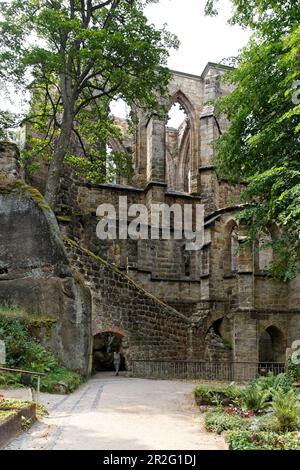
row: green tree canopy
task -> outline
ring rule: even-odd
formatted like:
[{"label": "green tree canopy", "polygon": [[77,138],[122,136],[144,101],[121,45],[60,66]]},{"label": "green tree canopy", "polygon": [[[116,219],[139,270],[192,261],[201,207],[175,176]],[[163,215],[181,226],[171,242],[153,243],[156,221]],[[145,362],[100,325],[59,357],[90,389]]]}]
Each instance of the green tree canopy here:
[{"label": "green tree canopy", "polygon": [[[234,85],[234,91],[229,95],[220,99],[216,105],[217,113],[226,115],[230,122],[230,127],[216,142],[216,162],[219,175],[234,182],[247,181],[247,188],[242,196],[244,200],[254,204],[240,215],[249,224],[251,237],[257,237],[260,233],[268,231],[269,227],[275,224],[280,228],[279,235],[272,241],[276,255],[270,271],[276,277],[289,279],[299,272],[300,238],[300,53],[300,5],[298,0],[246,0],[232,0],[233,8],[233,15],[229,22],[252,28],[253,34],[248,44],[232,63],[235,68],[226,75],[225,80]],[[208,1],[207,13],[216,14],[217,1]]]},{"label": "green tree canopy", "polygon": [[[32,107],[27,119],[33,129],[31,143],[31,155],[48,153],[51,158],[45,197],[48,203],[54,208],[59,185],[59,177],[64,160],[70,151],[70,142],[75,138],[79,142],[84,154],[82,159],[75,158],[75,164],[94,179],[104,177],[105,143],[110,135],[118,135],[109,111],[109,104],[112,99],[123,98],[133,109],[136,105],[159,113],[157,96],[166,94],[170,74],[166,67],[169,48],[178,46],[177,39],[164,29],[157,30],[147,20],[143,12],[146,5],[157,0],[28,0],[12,0],[0,3],[0,57],[2,73],[5,80],[14,82],[16,86],[29,89],[32,97]],[[119,162],[122,167],[122,158],[118,154]]]}]

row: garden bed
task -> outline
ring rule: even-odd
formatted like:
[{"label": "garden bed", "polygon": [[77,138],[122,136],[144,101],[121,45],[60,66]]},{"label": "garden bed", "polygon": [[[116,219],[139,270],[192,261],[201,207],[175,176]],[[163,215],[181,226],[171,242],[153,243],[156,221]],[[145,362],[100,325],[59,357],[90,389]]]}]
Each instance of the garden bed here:
[{"label": "garden bed", "polygon": [[31,425],[35,422],[36,418],[36,407],[35,403],[31,403],[18,400],[0,400],[0,448],[4,447],[9,441],[21,432],[27,429]]},{"label": "garden bed", "polygon": [[231,450],[300,450],[300,396],[299,389],[293,387],[294,375],[288,372],[275,376],[271,374],[265,377],[260,378],[247,385],[237,385],[233,383],[229,385],[199,385],[194,389],[195,400],[204,416],[207,431],[219,434],[223,434]]}]

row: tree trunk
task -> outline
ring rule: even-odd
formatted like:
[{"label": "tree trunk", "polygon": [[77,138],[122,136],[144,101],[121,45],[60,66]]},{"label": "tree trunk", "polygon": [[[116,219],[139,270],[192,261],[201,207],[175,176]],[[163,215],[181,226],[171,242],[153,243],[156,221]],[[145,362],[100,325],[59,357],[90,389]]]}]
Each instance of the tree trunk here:
[{"label": "tree trunk", "polygon": [[50,206],[54,211],[56,202],[60,186],[60,178],[61,172],[63,165],[64,158],[67,152],[69,146],[72,128],[72,126],[69,128],[62,129],[58,139],[55,144],[53,155],[50,165],[46,187],[45,196],[45,200]]},{"label": "tree trunk", "polygon": [[61,76],[61,81],[63,104],[64,109],[63,113],[61,131],[58,138],[55,143],[54,147],[53,156],[50,165],[47,181],[45,195],[45,200],[54,211],[60,187],[60,177],[64,159],[69,147],[72,133],[74,116],[74,101],[72,98],[72,90],[70,80],[66,75]]}]

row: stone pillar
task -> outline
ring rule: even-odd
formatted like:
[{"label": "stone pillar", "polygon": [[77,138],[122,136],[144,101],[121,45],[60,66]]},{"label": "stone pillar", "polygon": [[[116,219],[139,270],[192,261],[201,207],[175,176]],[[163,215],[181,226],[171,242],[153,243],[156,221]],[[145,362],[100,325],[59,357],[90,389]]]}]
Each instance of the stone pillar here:
[{"label": "stone pillar", "polygon": [[3,183],[8,184],[14,181],[18,178],[20,178],[19,152],[19,150],[15,144],[7,142],[0,142],[0,180],[3,180]]},{"label": "stone pillar", "polygon": [[224,71],[217,69],[213,65],[208,68],[206,75],[203,78],[203,97],[204,107],[201,113],[200,117],[201,157],[199,171],[199,178],[200,192],[207,210],[212,211],[219,209],[219,184],[214,167],[214,159],[215,155],[213,142],[220,136],[221,127],[223,131],[226,124],[223,119],[216,119],[214,106],[210,102],[221,96],[222,92],[220,85],[220,77]]},{"label": "stone pillar", "polygon": [[249,313],[236,312],[233,321],[233,359],[235,363],[234,366],[234,380],[250,380],[256,378],[257,374],[258,350],[257,322],[255,319],[251,318]]},{"label": "stone pillar", "polygon": [[166,163],[166,130],[165,121],[160,120],[157,116],[153,116],[148,123],[147,130],[147,182],[154,182],[165,183]]},{"label": "stone pillar", "polygon": [[238,304],[239,308],[244,309],[250,309],[254,308],[254,290],[253,267],[253,256],[251,246],[243,244],[247,239],[246,228],[242,226],[239,226],[239,233],[238,237],[239,243],[238,266]]},{"label": "stone pillar", "polygon": [[201,159],[199,171],[200,190],[203,201],[206,206],[207,210],[212,211],[218,209],[218,181],[215,173],[213,164],[214,156],[214,152],[213,143],[219,135],[215,119],[213,114],[214,110],[213,106],[208,106],[202,111],[200,118],[201,148]]},{"label": "stone pillar", "polygon": [[143,115],[141,111],[137,111],[138,120],[139,120],[136,130],[135,139],[135,148],[133,158],[134,156],[135,168],[135,173],[133,177],[133,184],[139,187],[144,187],[147,182],[147,116]]}]

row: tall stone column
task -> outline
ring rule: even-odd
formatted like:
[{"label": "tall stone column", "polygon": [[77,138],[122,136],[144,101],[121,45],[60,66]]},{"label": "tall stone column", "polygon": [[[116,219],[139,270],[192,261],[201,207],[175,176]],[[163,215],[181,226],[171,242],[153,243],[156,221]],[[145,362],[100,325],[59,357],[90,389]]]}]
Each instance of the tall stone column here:
[{"label": "tall stone column", "polygon": [[162,203],[165,199],[165,193],[167,188],[166,177],[166,128],[165,121],[158,118],[158,116],[152,116],[147,125],[147,181],[148,185],[146,199],[148,207],[154,203]]},{"label": "tall stone column", "polygon": [[157,117],[153,116],[148,123],[147,130],[147,179],[148,183],[152,182],[153,183],[157,182],[161,183],[165,183],[166,163],[166,129],[165,122],[161,120]]},{"label": "tall stone column", "polygon": [[219,75],[216,75],[215,71],[211,70],[208,75],[204,80],[204,108],[200,116],[201,149],[201,162],[199,170],[200,176],[200,189],[203,201],[208,211],[212,211],[218,209],[218,183],[214,168],[214,142],[220,134],[214,114],[214,107],[210,102],[218,97],[219,91]]}]

